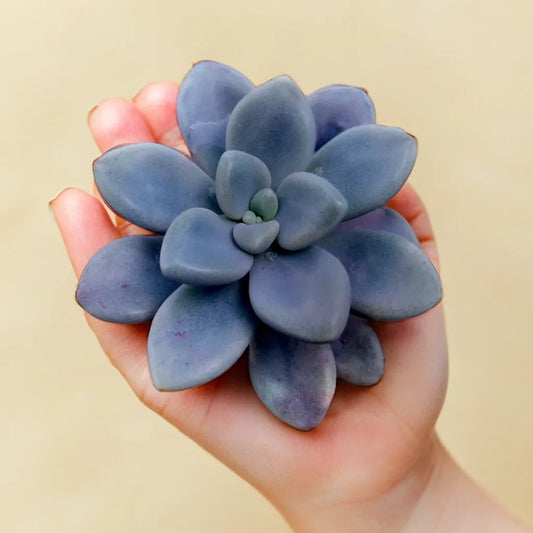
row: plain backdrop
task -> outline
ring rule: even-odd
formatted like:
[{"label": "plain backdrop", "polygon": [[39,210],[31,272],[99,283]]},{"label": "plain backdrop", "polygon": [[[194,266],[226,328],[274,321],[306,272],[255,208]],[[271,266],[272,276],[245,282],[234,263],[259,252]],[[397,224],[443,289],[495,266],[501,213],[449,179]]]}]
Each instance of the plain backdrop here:
[{"label": "plain backdrop", "polygon": [[451,365],[448,398],[438,426],[442,440],[463,467],[518,516],[533,524],[532,329],[533,210],[532,122],[533,6],[530,0],[409,0],[399,1],[321,0],[219,1],[35,0],[28,2],[3,0],[0,6],[0,105],[1,247],[1,425],[0,530],[8,532],[58,533],[175,531],[186,532],[288,532],[288,528],[274,509],[251,487],[141,405],[102,354],[73,299],[75,280],[46,203],[55,192],[70,185],[91,190],[91,163],[98,153],[85,125],[88,110],[106,96],[132,96],[150,80],[180,80],[195,60],[214,59],[237,67],[258,84],[283,72],[291,75],[307,93],[335,81],[367,88],[375,103],[379,123],[402,127],[419,137],[419,157],[411,179],[430,209],[441,253]]}]

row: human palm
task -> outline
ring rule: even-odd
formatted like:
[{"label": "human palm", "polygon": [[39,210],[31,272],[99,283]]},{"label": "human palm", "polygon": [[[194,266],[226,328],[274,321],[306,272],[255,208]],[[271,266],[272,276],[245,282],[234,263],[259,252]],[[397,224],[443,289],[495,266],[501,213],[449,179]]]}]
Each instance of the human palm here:
[{"label": "human palm", "polygon": [[[159,392],[153,386],[149,374],[146,350],[148,326],[110,324],[85,315],[105,352],[143,402],[255,486],[290,519],[314,507],[356,506],[380,498],[398,486],[412,470],[429,461],[434,441],[434,425],[443,403],[447,379],[447,360],[443,313],[441,304],[421,316],[400,322],[375,324],[386,358],[384,378],[374,387],[358,388],[339,381],[333,401],[323,422],[311,432],[300,432],[278,420],[262,404],[251,387],[245,356],[222,376],[200,387],[178,392]],[[137,142],[157,142],[187,151],[177,126],[175,109],[178,87],[175,83],[162,82],[148,85],[132,100],[107,99],[91,112],[88,123],[98,146],[103,152],[119,144]],[[104,245],[121,236],[146,232],[119,218],[112,222],[99,198],[75,189],[67,189],[52,202],[54,212],[77,277],[93,254]],[[407,184],[388,204],[409,220],[426,254],[437,264],[437,252],[427,213],[413,189]]]}]

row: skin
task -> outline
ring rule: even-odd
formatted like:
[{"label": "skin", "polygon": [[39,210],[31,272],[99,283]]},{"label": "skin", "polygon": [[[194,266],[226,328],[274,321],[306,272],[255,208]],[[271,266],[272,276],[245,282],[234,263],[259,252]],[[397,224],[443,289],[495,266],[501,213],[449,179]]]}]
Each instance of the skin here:
[{"label": "skin", "polygon": [[[510,517],[462,472],[444,450],[435,433],[435,423],[444,401],[448,375],[446,339],[442,304],[418,317],[400,322],[375,325],[386,356],[386,373],[378,384],[369,388],[358,388],[339,382],[334,400],[323,422],[311,432],[300,432],[278,421],[261,403],[250,385],[245,356],[226,374],[203,386],[181,392],[159,392],[153,386],[149,374],[146,351],[148,325],[119,325],[104,322],[86,314],[86,319],[112,364],[119,370],[141,401],[220,460],[263,493],[282,514],[295,531],[388,531],[525,531],[529,530]],[[95,141],[102,152],[119,144],[135,142],[159,142],[188,153],[176,122],[175,107],[178,85],[171,82],[156,82],[144,87],[132,101],[118,98],[105,100],[90,112],[88,122]],[[77,278],[93,254],[105,244],[122,236],[146,232],[119,218],[111,219],[98,197],[76,189],[66,189],[50,202]],[[427,255],[438,268],[437,250],[428,215],[420,199],[409,184],[388,203],[409,221]]]}]

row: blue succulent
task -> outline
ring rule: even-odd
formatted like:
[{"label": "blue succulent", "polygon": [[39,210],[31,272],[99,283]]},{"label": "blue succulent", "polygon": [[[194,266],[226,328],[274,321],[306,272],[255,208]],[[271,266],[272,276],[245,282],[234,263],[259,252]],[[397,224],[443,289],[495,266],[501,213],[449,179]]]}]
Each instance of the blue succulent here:
[{"label": "blue succulent", "polygon": [[280,420],[305,431],[319,424],[330,405],[338,376],[356,385],[372,385],[382,377],[384,362],[381,346],[368,320],[389,321],[416,316],[437,304],[441,298],[440,277],[420,247],[407,221],[384,204],[397,193],[413,168],[417,150],[416,139],[400,129],[375,124],[375,109],[365,90],[334,84],[306,97],[291,79],[283,75],[256,87],[238,71],[216,62],[204,61],[193,66],[182,83],[177,104],[178,123],[192,157],[155,143],[129,144],[111,149],[94,162],[95,184],[106,203],[118,215],[155,234],[124,237],[97,251],[83,272],[76,293],[77,301],[92,315],[111,322],[134,323],[152,321],[147,346],[151,377],[159,390],[180,390],[204,384],[227,371],[248,348],[250,379],[260,399]]}]

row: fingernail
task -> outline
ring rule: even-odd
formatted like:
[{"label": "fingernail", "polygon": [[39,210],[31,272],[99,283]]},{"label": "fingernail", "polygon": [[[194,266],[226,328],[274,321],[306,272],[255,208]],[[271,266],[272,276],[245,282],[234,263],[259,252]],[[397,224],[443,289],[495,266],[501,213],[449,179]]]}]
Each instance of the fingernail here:
[{"label": "fingernail", "polygon": [[90,109],[87,116],[87,120],[89,121],[91,116],[95,110],[99,107],[100,104],[96,104]]},{"label": "fingernail", "polygon": [[53,208],[53,204],[56,199],[64,192],[67,190],[71,189],[71,187],[67,187],[67,188],[62,189],[52,196],[48,202],[48,207],[51,218],[56,222],[55,214]]},{"label": "fingernail", "polygon": [[136,100],[139,96],[145,89],[151,83],[147,83],[149,84],[144,85],[134,96],[132,99],[133,102],[135,103]]}]

